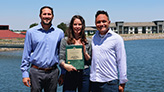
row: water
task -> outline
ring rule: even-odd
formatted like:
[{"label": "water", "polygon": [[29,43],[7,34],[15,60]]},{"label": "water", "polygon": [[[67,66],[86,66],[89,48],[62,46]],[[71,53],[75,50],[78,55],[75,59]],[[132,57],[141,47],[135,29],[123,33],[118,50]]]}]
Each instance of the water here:
[{"label": "water", "polygon": [[[7,52],[0,52],[0,92],[30,92],[30,88],[29,88],[25,86],[24,85],[22,81],[22,75],[20,69],[21,60],[22,56],[22,51],[11,51]],[[58,92],[62,92],[62,87],[58,87]]]},{"label": "water", "polygon": [[164,71],[163,67],[164,63],[164,39],[158,39],[154,40],[145,40],[127,41],[125,43],[127,53],[128,77],[129,80],[126,86],[126,92],[164,92]]},{"label": "water", "polygon": [[[164,71],[163,67],[164,63],[164,39],[156,39],[154,40],[141,40],[129,41],[125,41],[125,45],[127,54],[127,58],[128,78],[129,80],[126,85],[125,92],[164,92],[163,90],[164,86]],[[21,62],[22,51],[12,51],[8,52],[0,52],[0,92],[29,92],[30,90],[29,88],[23,85],[22,80],[20,68],[19,69]],[[63,87],[58,87],[58,92],[61,92],[62,88]]]}]

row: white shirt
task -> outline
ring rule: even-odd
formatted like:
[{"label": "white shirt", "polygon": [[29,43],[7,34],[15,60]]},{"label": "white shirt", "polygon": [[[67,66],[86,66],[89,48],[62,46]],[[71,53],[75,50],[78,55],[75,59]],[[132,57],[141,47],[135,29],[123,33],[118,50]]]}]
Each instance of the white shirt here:
[{"label": "white shirt", "polygon": [[[110,30],[104,35],[106,36],[102,37],[101,37],[98,30],[92,38],[92,58],[91,67],[90,80],[93,82],[106,82],[111,81],[116,79],[119,79],[120,83],[120,84],[124,83],[128,81],[127,76],[126,56],[126,54],[124,46],[124,42],[122,38],[122,37]],[[119,74],[118,73],[118,70],[116,69],[119,69]],[[119,78],[118,77],[120,74]]]}]

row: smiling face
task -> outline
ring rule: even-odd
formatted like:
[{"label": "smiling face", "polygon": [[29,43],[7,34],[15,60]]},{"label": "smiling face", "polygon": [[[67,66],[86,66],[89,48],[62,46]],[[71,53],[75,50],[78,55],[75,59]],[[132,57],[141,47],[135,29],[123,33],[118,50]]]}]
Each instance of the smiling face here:
[{"label": "smiling face", "polygon": [[44,8],[43,10],[42,8],[42,13],[40,14],[41,22],[43,25],[51,25],[51,24],[53,17],[52,11],[48,8]]},{"label": "smiling face", "polygon": [[75,35],[79,35],[82,30],[82,24],[81,20],[76,18],[73,23],[73,31]]},{"label": "smiling face", "polygon": [[108,30],[110,22],[108,18],[105,14],[99,14],[97,17],[95,22],[97,30],[99,31],[101,35],[104,35],[108,32],[109,28]]}]

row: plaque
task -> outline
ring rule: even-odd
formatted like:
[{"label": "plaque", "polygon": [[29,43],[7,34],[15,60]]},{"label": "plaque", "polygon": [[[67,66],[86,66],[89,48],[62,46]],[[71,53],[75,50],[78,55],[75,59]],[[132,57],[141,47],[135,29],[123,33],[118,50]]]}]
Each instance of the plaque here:
[{"label": "plaque", "polygon": [[69,64],[73,65],[76,69],[84,69],[84,59],[83,50],[83,46],[81,45],[67,45],[66,48],[66,63]]}]

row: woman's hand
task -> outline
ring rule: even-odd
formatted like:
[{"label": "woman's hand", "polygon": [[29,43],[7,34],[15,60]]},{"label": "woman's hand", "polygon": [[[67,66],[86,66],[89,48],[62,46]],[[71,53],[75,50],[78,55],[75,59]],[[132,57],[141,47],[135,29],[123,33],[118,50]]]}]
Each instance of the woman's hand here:
[{"label": "woman's hand", "polygon": [[65,64],[64,67],[68,72],[73,71],[77,71],[77,69],[73,66],[69,64]]},{"label": "woman's hand", "polygon": [[61,66],[67,70],[68,72],[73,71],[77,71],[77,69],[73,66],[69,64],[64,63],[66,62],[61,62]]}]

